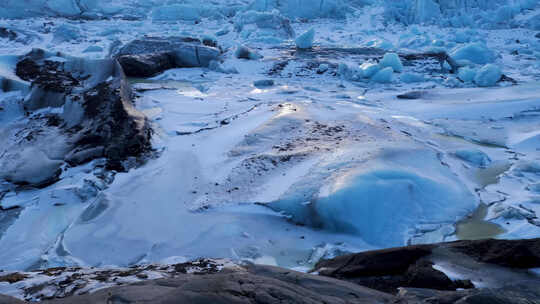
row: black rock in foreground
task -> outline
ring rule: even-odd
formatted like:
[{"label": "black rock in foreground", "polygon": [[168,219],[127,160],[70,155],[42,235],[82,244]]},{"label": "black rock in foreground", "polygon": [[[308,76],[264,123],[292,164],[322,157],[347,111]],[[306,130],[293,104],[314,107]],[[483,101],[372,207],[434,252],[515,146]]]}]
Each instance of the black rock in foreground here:
[{"label": "black rock in foreground", "polygon": [[[540,239],[518,240],[490,240],[461,241],[446,243],[410,246],[365,252],[342,256],[328,260],[323,260],[316,264],[314,271],[322,275],[346,280],[378,290],[395,293],[399,287],[426,288],[440,290],[455,290],[459,288],[470,288],[474,287],[470,279],[480,278],[474,271],[481,272],[485,275],[497,275],[511,270],[512,275],[504,277],[527,281],[539,279],[520,270],[540,267]],[[443,265],[455,272],[465,272],[459,275],[463,280],[451,280],[441,271],[436,269],[432,265]],[[497,278],[488,278],[492,280]]]},{"label": "black rock in foreground", "polygon": [[[56,268],[30,273],[12,273],[4,275],[0,272],[0,281],[18,285],[28,299],[40,299],[44,303],[216,303],[322,303],[398,303],[405,304],[436,303],[487,304],[510,303],[523,304],[540,303],[540,278],[524,269],[540,266],[539,239],[525,240],[492,240],[470,241],[412,246],[353,254],[319,262],[316,268],[320,275],[307,274],[272,266],[244,265],[208,259],[192,262],[170,265],[149,265],[118,269],[106,269]],[[435,269],[433,265],[455,265],[462,270],[468,267],[472,272],[462,271],[461,275],[485,283],[482,289],[464,285],[469,281],[450,280],[442,271]],[[0,304],[27,303],[10,297],[0,297]],[[99,285],[110,288],[97,290]],[[35,287],[31,282],[40,282]],[[372,285],[373,289],[362,285]],[[391,291],[387,293],[375,289]],[[160,277],[153,280],[148,277]]]}]

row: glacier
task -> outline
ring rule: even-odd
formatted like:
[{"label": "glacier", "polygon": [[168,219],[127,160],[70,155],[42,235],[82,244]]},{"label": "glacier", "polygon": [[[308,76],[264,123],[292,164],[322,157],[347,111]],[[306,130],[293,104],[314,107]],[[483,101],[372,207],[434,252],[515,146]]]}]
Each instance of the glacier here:
[{"label": "glacier", "polygon": [[[21,0],[0,0],[0,255],[0,269],[21,270],[61,266],[126,266],[178,259],[183,260],[214,257],[276,265],[307,271],[319,258],[378,248],[472,238],[524,238],[540,236],[539,100],[540,63],[539,2],[527,0],[313,0],[167,0]],[[112,168],[98,147],[70,151],[72,141],[90,145],[117,127],[107,124],[81,133],[82,100],[93,100],[87,87],[107,83],[126,73],[124,88],[133,109],[151,128],[150,151],[142,157],[125,156]],[[38,49],[45,50],[42,64],[72,73],[60,83],[60,93],[41,92],[40,79],[19,77],[23,58]],[[463,223],[485,206],[485,215],[477,221],[497,227],[493,233],[462,231]],[[127,63],[119,57],[134,55],[136,60]],[[168,47],[181,40],[182,50]],[[109,67],[118,59],[121,69]]]}]

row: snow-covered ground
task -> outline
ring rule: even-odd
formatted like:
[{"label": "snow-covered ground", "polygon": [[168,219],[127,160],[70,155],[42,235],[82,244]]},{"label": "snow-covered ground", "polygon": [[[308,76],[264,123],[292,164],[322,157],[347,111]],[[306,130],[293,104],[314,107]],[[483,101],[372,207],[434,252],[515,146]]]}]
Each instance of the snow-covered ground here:
[{"label": "snow-covered ground", "polygon": [[[48,9],[31,11],[32,18],[0,19],[0,78],[14,79],[15,58],[36,47],[91,59],[108,58],[119,46],[144,35],[213,38],[225,52],[219,67],[173,69],[149,79],[130,79],[137,94],[135,105],[152,121],[155,156],[141,166],[122,174],[105,170],[101,159],[75,168],[54,160],[50,153],[63,148],[63,135],[51,133],[31,151],[40,166],[63,169],[60,181],[42,189],[15,189],[0,179],[0,268],[10,270],[32,269],[59,266],[123,266],[160,261],[176,255],[188,260],[202,257],[225,258],[304,269],[321,259],[349,252],[407,244],[456,240],[460,234],[472,237],[528,238],[540,236],[540,91],[540,37],[535,17],[540,15],[537,3],[508,4],[510,19],[491,20],[485,13],[476,23],[450,27],[434,25],[426,12],[405,21],[389,17],[393,11],[376,1],[320,1],[319,10],[310,11],[304,1],[285,1],[279,7],[272,1],[215,1],[194,11],[190,1],[155,8],[150,14],[138,1],[112,3],[131,8],[120,11],[88,1],[76,1],[79,7],[69,8],[71,1],[39,1]],[[20,103],[25,91],[0,92],[0,156],[17,155],[10,134],[30,121]],[[451,67],[433,60],[406,61],[393,54],[383,57],[380,49],[401,55],[446,52],[461,66],[458,73],[450,74]],[[241,44],[260,54],[249,60],[235,58],[235,51]],[[466,223],[479,206],[486,206],[486,213],[473,225]],[[434,16],[453,21],[455,14],[443,7]],[[413,99],[399,99],[395,96],[417,90]],[[18,1],[7,1],[5,6],[19,12]],[[9,160],[2,160],[3,170],[15,170]],[[80,16],[80,3],[93,7]],[[500,229],[479,229],[487,221]],[[497,82],[502,73],[516,81]],[[315,33],[312,50],[295,50],[311,46],[311,33]],[[23,171],[38,175],[27,165]],[[57,113],[58,107],[42,110]],[[420,1],[429,7],[431,0]]]}]

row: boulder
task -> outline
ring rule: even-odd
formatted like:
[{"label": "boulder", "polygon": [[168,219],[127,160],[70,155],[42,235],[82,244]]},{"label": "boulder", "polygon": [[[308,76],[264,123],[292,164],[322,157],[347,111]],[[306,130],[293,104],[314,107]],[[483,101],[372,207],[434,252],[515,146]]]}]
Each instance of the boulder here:
[{"label": "boulder", "polygon": [[434,268],[433,265],[442,262],[459,263],[470,260],[477,269],[481,269],[485,263],[508,268],[510,273],[514,269],[540,268],[540,239],[520,240],[490,240],[464,241],[424,245],[419,245],[356,253],[318,262],[313,270],[322,275],[350,281],[360,285],[387,292],[395,293],[399,287],[425,288],[439,290],[455,290],[459,288],[472,288],[475,286],[468,280],[452,280],[444,273]]},{"label": "boulder", "polygon": [[196,274],[180,273],[171,278],[144,281],[129,285],[115,287],[104,289],[88,294],[44,301],[42,303],[58,304],[63,303],[77,304],[90,303],[220,303],[226,304],[245,303],[271,304],[276,303],[305,304],[330,303],[341,304],[395,303],[396,298],[394,296],[373,290],[347,282],[325,277],[311,275],[277,267],[252,265],[233,269],[226,269],[216,273],[200,273]]},{"label": "boulder", "polygon": [[127,76],[136,77],[151,77],[168,69],[175,68],[202,67],[209,67],[212,61],[218,61],[221,54],[220,50],[215,47],[205,45],[198,39],[186,37],[170,37],[166,38],[158,37],[144,37],[144,38],[133,40],[120,49],[116,57],[123,68]]},{"label": "boulder", "polygon": [[[0,159],[0,166],[10,160],[19,159],[24,166],[18,166],[14,169],[19,175],[12,174],[5,179],[10,180],[12,175],[18,177],[17,183],[22,183],[26,181],[20,174],[30,171],[32,180],[27,182],[36,186],[46,183],[53,177],[58,177],[58,169],[63,160],[72,165],[78,165],[94,159],[103,157],[107,158],[109,168],[121,171],[125,169],[121,163],[131,157],[139,157],[151,150],[150,138],[151,134],[150,126],[145,116],[134,108],[132,101],[132,91],[121,67],[116,60],[92,60],[72,57],[59,53],[50,53],[37,49],[24,56],[18,61],[15,72],[20,79],[31,83],[31,88],[23,103],[26,110],[32,117],[32,113],[47,108],[62,108],[62,110],[47,114],[45,123],[36,123],[44,118],[36,113],[36,119],[31,119],[32,124],[26,127],[33,130],[33,138],[27,138],[27,143],[36,148],[43,149],[39,143],[44,140],[46,134],[50,138],[64,136],[66,140],[60,140],[62,147],[51,153],[50,151],[29,153],[33,155],[43,155],[44,161],[39,161],[40,167],[36,167],[36,162],[20,153],[16,157],[12,155]],[[26,151],[26,147],[17,147],[21,151]],[[37,176],[33,171],[43,173]],[[48,169],[42,171],[44,165]],[[51,173],[41,178],[47,172]]]}]

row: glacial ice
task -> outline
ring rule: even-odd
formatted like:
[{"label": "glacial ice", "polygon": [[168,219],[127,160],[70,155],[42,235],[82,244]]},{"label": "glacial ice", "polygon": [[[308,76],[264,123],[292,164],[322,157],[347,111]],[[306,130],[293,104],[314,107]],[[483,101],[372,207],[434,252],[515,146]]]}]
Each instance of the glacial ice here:
[{"label": "glacial ice", "polygon": [[396,53],[386,53],[383,58],[379,63],[380,67],[382,68],[391,67],[395,73],[396,72],[401,73],[403,70],[403,65],[399,57]]},{"label": "glacial ice", "polygon": [[[403,245],[411,235],[411,231],[416,224],[425,223],[451,222],[456,218],[464,215],[476,206],[476,200],[470,192],[462,187],[455,177],[440,164],[434,154],[424,150],[398,150],[389,149],[380,156],[381,163],[376,161],[360,172],[352,172],[325,182],[315,198],[297,195],[287,196],[269,205],[272,209],[284,212],[296,222],[321,229],[349,233],[358,235],[371,244],[385,247]],[[304,189],[301,184],[296,186],[296,191],[301,193]],[[431,168],[424,171],[420,168]]]},{"label": "glacial ice", "polygon": [[425,77],[421,74],[417,73],[404,73],[400,76],[400,80],[405,83],[414,83],[423,82],[425,81]]},{"label": "glacial ice", "polygon": [[468,67],[462,67],[464,68],[460,68],[458,72],[458,78],[462,80],[463,82],[468,83],[472,83],[476,77],[477,71],[476,69]]},{"label": "glacial ice", "polygon": [[484,168],[488,166],[491,162],[491,160],[488,155],[481,151],[477,149],[473,149],[475,150],[459,150],[454,153],[457,157],[467,162],[468,163],[477,167]]},{"label": "glacial ice", "polygon": [[501,69],[499,66],[492,64],[487,64],[478,71],[475,76],[474,81],[478,86],[483,87],[488,87],[493,86],[501,79],[502,73]]},{"label": "glacial ice", "polygon": [[473,43],[462,46],[455,49],[449,55],[455,60],[460,61],[465,63],[482,64],[492,63],[496,60],[497,56],[495,52],[487,47],[484,43]]},{"label": "glacial ice", "polygon": [[386,67],[388,68],[384,68],[377,72],[371,79],[373,81],[379,83],[388,83],[392,82],[394,69],[393,71],[392,67]]},{"label": "glacial ice", "polygon": [[314,39],[315,37],[315,31],[314,29],[310,29],[310,30],[304,33],[297,37],[295,41],[297,48],[302,49],[308,49],[312,48]]}]

